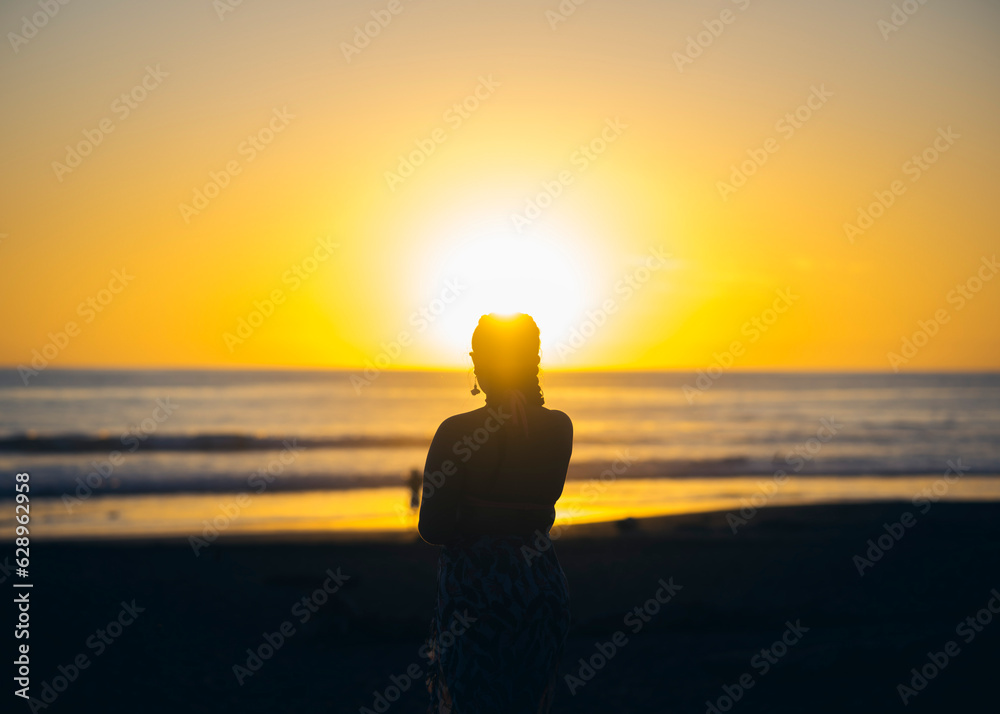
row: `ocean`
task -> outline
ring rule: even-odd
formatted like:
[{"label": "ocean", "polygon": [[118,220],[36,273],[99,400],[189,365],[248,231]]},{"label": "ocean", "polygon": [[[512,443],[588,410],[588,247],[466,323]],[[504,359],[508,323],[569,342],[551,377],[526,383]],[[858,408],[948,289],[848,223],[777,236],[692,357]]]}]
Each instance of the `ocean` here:
[{"label": "ocean", "polygon": [[[14,473],[29,472],[35,537],[63,538],[180,535],[210,526],[238,533],[341,530],[409,530],[414,526],[406,479],[412,469],[422,470],[430,438],[444,417],[483,405],[483,396],[470,396],[471,375],[460,372],[384,372],[362,385],[357,371],[142,371],[46,370],[25,386],[16,370],[0,370],[0,488],[13,499]],[[574,452],[566,492],[559,509],[561,522],[580,522],[700,510],[733,509],[792,503],[895,499],[911,501],[923,491],[937,499],[1000,499],[1000,374],[723,373],[710,379],[692,373],[543,373],[546,406],[567,412],[575,424]],[[0,527],[13,528],[12,509],[4,506]]]}]

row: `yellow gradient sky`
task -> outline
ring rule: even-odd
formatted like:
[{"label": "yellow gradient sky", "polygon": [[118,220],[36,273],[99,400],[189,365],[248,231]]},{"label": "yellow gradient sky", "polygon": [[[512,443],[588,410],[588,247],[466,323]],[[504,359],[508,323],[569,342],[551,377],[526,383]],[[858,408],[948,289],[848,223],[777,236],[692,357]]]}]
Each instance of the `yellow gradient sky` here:
[{"label": "yellow gradient sky", "polygon": [[[247,0],[220,15],[224,0],[159,3],[73,2],[42,23],[37,3],[17,0],[0,8],[3,168],[0,178],[0,365],[17,366],[45,353],[50,366],[284,366],[357,367],[376,360],[393,368],[466,366],[469,339],[479,313],[522,309],[538,318],[549,368],[705,368],[739,342],[734,368],[888,370],[905,337],[928,333],[902,369],[1000,369],[1000,282],[988,266],[998,247],[996,197],[1000,176],[1000,5],[984,1],[928,2],[892,25],[892,2],[715,1],[711,2],[587,1],[556,23],[557,1],[462,2],[439,0],[340,2]],[[897,196],[865,232],[848,236],[844,226],[896,183]],[[754,158],[753,174],[731,191],[733,168]],[[374,14],[388,21],[373,38],[355,34]],[[194,196],[212,182],[225,185],[206,203]],[[86,157],[67,156],[82,141]],[[412,151],[417,167],[399,166]],[[927,151],[923,169],[910,159]]]}]

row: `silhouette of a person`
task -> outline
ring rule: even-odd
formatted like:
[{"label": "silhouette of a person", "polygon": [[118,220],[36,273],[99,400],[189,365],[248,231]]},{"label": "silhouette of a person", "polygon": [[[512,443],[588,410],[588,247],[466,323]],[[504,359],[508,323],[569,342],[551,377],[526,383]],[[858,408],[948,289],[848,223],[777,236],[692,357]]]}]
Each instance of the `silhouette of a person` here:
[{"label": "silhouette of a person", "polygon": [[548,712],[554,695],[558,667],[570,621],[566,581],[549,534],[571,457],[573,430],[569,417],[561,411],[546,409],[538,381],[539,331],[530,315],[500,316],[492,313],[481,318],[471,340],[478,394],[480,385],[487,398],[485,407],[447,418],[437,430],[427,457],[418,532],[426,542],[442,546],[438,564],[438,595],[431,626],[429,687],[434,712],[475,713]]},{"label": "silhouette of a person", "polygon": [[420,500],[420,494],[422,486],[422,475],[418,469],[411,469],[409,477],[407,482],[411,492],[410,507],[415,510],[419,506]]}]

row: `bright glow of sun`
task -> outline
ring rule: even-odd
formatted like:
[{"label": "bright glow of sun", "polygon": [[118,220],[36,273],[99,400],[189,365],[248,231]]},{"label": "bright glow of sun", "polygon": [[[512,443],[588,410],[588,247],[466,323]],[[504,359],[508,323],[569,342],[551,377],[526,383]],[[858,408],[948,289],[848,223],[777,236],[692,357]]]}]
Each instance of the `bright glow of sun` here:
[{"label": "bright glow of sun", "polygon": [[464,360],[470,348],[471,336],[481,315],[493,312],[504,314],[521,312],[531,315],[540,328],[542,354],[557,343],[577,321],[588,303],[587,287],[593,277],[583,255],[565,242],[549,237],[522,235],[503,225],[445,242],[437,253],[434,269],[438,285],[455,278],[464,287],[459,298],[430,327],[428,337],[438,345],[448,361]]}]

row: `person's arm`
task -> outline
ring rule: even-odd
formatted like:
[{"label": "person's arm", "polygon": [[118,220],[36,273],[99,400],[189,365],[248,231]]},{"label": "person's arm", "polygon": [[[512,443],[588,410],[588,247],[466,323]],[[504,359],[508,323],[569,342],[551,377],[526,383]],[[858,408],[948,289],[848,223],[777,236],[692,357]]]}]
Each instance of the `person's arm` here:
[{"label": "person's arm", "polygon": [[438,429],[432,441],[426,461],[423,479],[423,492],[419,515],[418,532],[423,540],[433,545],[444,545],[450,540],[454,533],[458,507],[462,489],[461,475],[453,457],[454,438],[452,429],[448,428],[449,420],[445,420]]},{"label": "person's arm", "polygon": [[563,478],[556,497],[557,500],[561,497],[565,483],[565,477],[572,455],[574,430],[572,422],[569,416],[563,412],[558,410],[553,410],[561,418],[559,444],[563,446],[564,450],[564,459],[562,468]]}]

